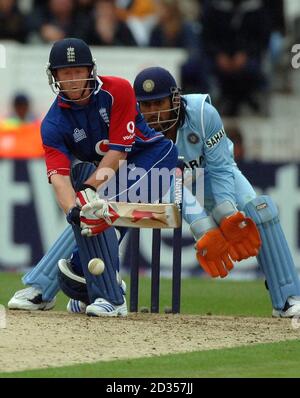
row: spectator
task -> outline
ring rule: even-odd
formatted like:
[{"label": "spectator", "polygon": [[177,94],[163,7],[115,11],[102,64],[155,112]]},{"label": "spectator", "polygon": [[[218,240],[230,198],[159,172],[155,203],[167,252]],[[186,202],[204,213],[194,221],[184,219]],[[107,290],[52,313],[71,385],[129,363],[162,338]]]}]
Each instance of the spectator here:
[{"label": "spectator", "polygon": [[94,7],[92,29],[88,36],[88,40],[89,44],[93,45],[124,46],[134,46],[137,44],[130,31],[126,24],[117,17],[115,1],[113,0],[97,0]]},{"label": "spectator", "polygon": [[94,0],[76,0],[76,10],[83,13],[90,13],[92,11],[94,4]]},{"label": "spectator", "polygon": [[47,8],[42,10],[42,20],[40,24],[39,30],[43,41],[47,42],[51,42],[59,40],[64,38],[68,36],[77,36],[77,31],[76,29],[78,26],[75,21],[74,16],[74,0],[49,0]]},{"label": "spectator", "polygon": [[291,79],[290,56],[289,50],[293,43],[297,43],[298,41],[293,41],[293,37],[288,37],[287,30],[284,4],[282,0],[263,0],[271,16],[271,33],[269,47],[269,73],[272,78],[272,89],[287,94],[292,92],[293,88]]},{"label": "spectator", "polygon": [[199,20],[200,14],[202,7],[202,1],[204,0],[180,0],[179,4],[181,11],[183,14],[185,19],[191,21],[195,21]]},{"label": "spectator", "polygon": [[29,31],[28,43],[40,43],[42,40],[40,34],[40,30],[42,22],[45,20],[47,14],[49,13],[48,8],[48,1],[37,0],[33,0],[31,12],[27,15],[27,19]]},{"label": "spectator", "polygon": [[16,0],[0,0],[0,40],[15,40],[21,43],[25,43],[28,33],[26,27],[26,22],[25,17],[20,11],[17,4]]},{"label": "spectator", "polygon": [[14,97],[12,101],[12,114],[11,114],[9,119],[19,124],[20,123],[34,122],[37,118],[34,114],[31,109],[31,102],[29,98],[26,94],[22,93],[17,93]]},{"label": "spectator", "polygon": [[154,47],[175,47],[193,49],[198,47],[199,33],[196,26],[188,22],[184,22],[183,16],[180,10],[179,4],[177,0],[159,0],[157,3],[157,9],[158,21],[151,34],[150,41],[150,45]]},{"label": "spectator", "polygon": [[212,0],[206,2],[204,6],[203,25],[203,35],[205,48],[211,59],[213,71],[217,79],[220,91],[220,98],[219,105],[224,115],[233,116],[238,115],[241,103],[248,103],[254,111],[260,111],[260,106],[255,97],[256,92],[263,89],[266,82],[262,72],[262,59],[268,47],[270,34],[270,18],[262,0],[253,1],[249,0]]},{"label": "spectator", "polygon": [[117,12],[119,18],[127,25],[131,32],[136,42],[140,46],[148,46],[151,32],[157,20],[156,13],[156,0],[116,0]]},{"label": "spectator", "polygon": [[33,9],[38,8],[45,8],[43,9],[47,8],[47,1],[43,0],[34,0],[33,3]]},{"label": "spectator", "polygon": [[4,118],[0,120],[0,158],[23,158],[41,158],[44,152],[43,149],[40,132],[40,119],[32,112],[30,99],[25,93],[19,92],[21,93],[16,93],[11,102],[11,109],[9,114]]},{"label": "spectator", "polygon": [[91,27],[93,24],[93,12],[95,5],[95,0],[75,0],[75,17],[74,17],[76,25],[77,25],[76,30],[76,34],[75,32],[74,37],[78,37],[84,40],[88,41],[88,37]]},{"label": "spectator", "polygon": [[187,50],[187,61],[181,66],[181,84],[185,92],[208,92],[207,75],[205,61],[205,57],[202,56],[201,45],[201,28],[198,22],[186,21],[184,18],[179,5],[179,1],[175,0],[158,0],[158,22],[152,32],[150,40],[150,45],[154,47],[168,47],[181,48]]},{"label": "spectator", "polygon": [[280,59],[283,53],[284,47],[284,37],[286,33],[286,28],[284,10],[283,0],[263,0],[270,15],[271,26],[270,45],[270,51],[271,61],[274,66],[280,62]]},{"label": "spectator", "polygon": [[155,1],[157,0],[116,0],[116,4],[118,11],[118,15],[123,18],[126,19],[132,17],[142,18],[150,16],[154,14],[156,10]]}]

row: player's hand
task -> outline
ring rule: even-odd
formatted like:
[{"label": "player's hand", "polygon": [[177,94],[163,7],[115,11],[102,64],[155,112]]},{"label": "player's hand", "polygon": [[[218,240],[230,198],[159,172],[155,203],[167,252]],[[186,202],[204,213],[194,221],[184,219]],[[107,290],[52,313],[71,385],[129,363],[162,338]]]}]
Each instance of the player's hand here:
[{"label": "player's hand", "polygon": [[108,228],[112,224],[111,215],[109,212],[109,206],[106,200],[100,199],[98,199],[83,206],[80,213],[80,225],[82,230],[81,233],[84,236],[93,236],[98,234],[102,232]]},{"label": "player's hand", "polygon": [[87,205],[92,205],[95,201],[99,200],[99,197],[96,189],[92,186],[83,184],[80,191],[76,192],[76,205],[81,208],[82,208]]},{"label": "player's hand", "polygon": [[261,244],[261,241],[258,229],[257,229],[256,225],[251,218],[247,217],[241,212],[236,212],[236,213],[223,219],[220,224],[220,228],[223,234],[229,243],[232,249],[237,253],[237,259],[238,261],[249,258],[249,257],[258,255]]},{"label": "player's hand", "polygon": [[79,192],[76,193],[76,202],[77,206],[80,210],[79,219],[79,225],[81,229],[81,235],[89,237],[94,236],[102,232],[107,229],[110,225],[106,222],[104,217],[99,217],[99,209],[106,209],[107,205],[107,201],[100,199],[95,188],[91,186],[84,184]]},{"label": "player's hand", "polygon": [[227,276],[229,271],[233,268],[233,261],[231,260],[236,260],[237,254],[234,249],[232,249],[230,245],[223,235],[219,228],[215,228],[208,231],[196,242],[195,247],[197,251],[196,255],[199,263],[202,267],[210,276],[215,277],[219,277],[223,278]]},{"label": "player's hand", "polygon": [[102,232],[111,226],[102,219],[99,219],[96,215],[91,212],[89,213],[83,213],[80,207],[76,206],[71,208],[68,213],[66,217],[69,224],[79,226],[81,230],[81,235],[89,237],[94,236]]},{"label": "player's hand", "polygon": [[97,224],[90,224],[84,221],[81,221],[81,235],[83,236],[90,237],[95,236],[103,232],[108,228],[110,227],[110,225],[106,223],[103,219],[99,220],[98,220]]}]

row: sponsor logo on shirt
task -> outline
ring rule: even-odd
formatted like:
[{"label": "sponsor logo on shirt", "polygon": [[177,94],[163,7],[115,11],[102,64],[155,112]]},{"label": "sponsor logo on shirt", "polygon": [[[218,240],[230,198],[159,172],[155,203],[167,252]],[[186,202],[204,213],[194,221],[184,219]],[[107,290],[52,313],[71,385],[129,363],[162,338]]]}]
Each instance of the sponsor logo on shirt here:
[{"label": "sponsor logo on shirt", "polygon": [[96,143],[95,148],[96,153],[102,156],[104,156],[109,150],[109,140],[105,139]]},{"label": "sponsor logo on shirt", "polygon": [[80,129],[76,128],[74,130],[73,137],[75,142],[77,143],[81,141],[86,138],[87,138],[86,133],[84,129]]},{"label": "sponsor logo on shirt", "polygon": [[103,107],[99,109],[100,116],[101,116],[104,121],[107,125],[109,128],[110,123],[108,114],[106,108],[103,108]]},{"label": "sponsor logo on shirt", "polygon": [[224,128],[223,127],[220,131],[213,135],[210,139],[206,140],[206,145],[208,148],[212,148],[219,143],[221,139],[225,136],[226,136],[226,134],[224,130]]},{"label": "sponsor logo on shirt", "polygon": [[188,161],[187,160],[184,164],[185,167],[193,170],[194,169],[201,167],[205,159],[206,158],[202,155],[200,155],[199,159],[195,159]]},{"label": "sponsor logo on shirt", "polygon": [[123,140],[126,141],[127,140],[131,140],[135,137],[135,133],[125,136],[123,136]]}]

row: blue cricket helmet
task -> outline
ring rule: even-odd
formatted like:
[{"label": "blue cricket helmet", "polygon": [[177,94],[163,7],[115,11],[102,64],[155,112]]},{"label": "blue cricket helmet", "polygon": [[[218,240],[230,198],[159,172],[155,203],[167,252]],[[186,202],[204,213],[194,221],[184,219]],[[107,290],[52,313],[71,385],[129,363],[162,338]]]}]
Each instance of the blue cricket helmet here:
[{"label": "blue cricket helmet", "polygon": [[54,43],[50,52],[49,59],[46,69],[49,84],[54,94],[59,96],[69,102],[67,90],[63,90],[61,86],[61,82],[56,79],[56,71],[59,69],[73,67],[90,67],[91,71],[89,79],[81,79],[86,81],[87,85],[86,89],[88,92],[87,96],[78,100],[88,99],[93,93],[97,93],[100,87],[100,81],[97,75],[97,69],[95,60],[88,45],[83,40],[76,38],[65,38]]},{"label": "blue cricket helmet", "polygon": [[55,70],[60,68],[73,67],[87,66],[94,67],[94,62],[91,51],[89,47],[83,40],[75,38],[65,38],[54,43],[49,56],[49,66],[50,70]]},{"label": "blue cricket helmet", "polygon": [[177,84],[174,78],[169,71],[161,67],[150,67],[141,71],[136,77],[134,83],[134,88],[137,100],[140,101],[148,101],[155,100],[167,97],[172,95],[176,89],[178,90]]},{"label": "blue cricket helmet", "polygon": [[[167,70],[161,67],[150,67],[141,71],[136,77],[133,85],[136,97],[138,102],[142,102],[153,101],[169,97],[170,99],[170,109],[159,109],[149,112],[142,112],[149,126],[157,130],[164,132],[166,132],[172,128],[178,123],[180,114],[181,104],[180,89],[171,73]],[[165,117],[166,113],[169,117]]]}]

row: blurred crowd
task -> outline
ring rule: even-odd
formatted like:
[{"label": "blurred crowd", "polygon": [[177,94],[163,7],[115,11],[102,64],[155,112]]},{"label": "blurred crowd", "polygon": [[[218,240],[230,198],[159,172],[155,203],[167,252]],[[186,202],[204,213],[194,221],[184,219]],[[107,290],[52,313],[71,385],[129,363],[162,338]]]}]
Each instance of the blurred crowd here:
[{"label": "blurred crowd", "polygon": [[[18,0],[0,0],[0,40],[14,40],[24,44],[49,43],[65,37],[80,37],[90,45],[109,46],[132,46],[182,48],[187,51],[187,60],[181,67],[181,84],[185,92],[212,92],[223,115],[234,116],[239,114],[241,105],[245,104],[254,112],[267,114],[267,100],[272,84],[272,73],[283,62],[287,32],[285,21],[283,0]],[[263,96],[265,101],[258,100]],[[290,86],[283,89],[289,90]]]}]

